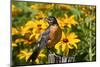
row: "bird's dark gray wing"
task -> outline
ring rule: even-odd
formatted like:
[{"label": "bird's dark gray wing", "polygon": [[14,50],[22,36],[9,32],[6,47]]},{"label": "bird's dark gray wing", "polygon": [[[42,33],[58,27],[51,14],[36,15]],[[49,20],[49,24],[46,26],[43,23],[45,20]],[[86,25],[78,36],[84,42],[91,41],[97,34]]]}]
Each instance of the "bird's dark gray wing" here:
[{"label": "bird's dark gray wing", "polygon": [[32,58],[32,62],[36,62],[35,61],[39,53],[42,49],[46,47],[47,42],[47,38],[50,32],[49,28],[47,29],[46,30],[46,31],[42,33],[38,42],[38,46],[37,46],[32,54],[27,61],[27,62],[31,62],[30,61]]},{"label": "bird's dark gray wing", "polygon": [[46,28],[46,31],[42,33],[38,42],[38,44],[40,48],[41,49],[45,48],[45,47],[47,44],[47,38],[49,35],[50,31],[49,27],[47,30]]}]

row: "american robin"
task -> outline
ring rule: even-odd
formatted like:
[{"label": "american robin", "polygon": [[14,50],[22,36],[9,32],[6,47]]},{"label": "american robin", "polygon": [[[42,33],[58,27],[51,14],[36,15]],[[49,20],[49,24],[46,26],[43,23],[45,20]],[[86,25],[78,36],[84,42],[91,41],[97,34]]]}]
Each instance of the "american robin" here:
[{"label": "american robin", "polygon": [[29,63],[31,59],[33,64],[34,63],[40,52],[40,51],[46,47],[50,49],[54,48],[55,44],[58,43],[61,38],[62,32],[62,30],[60,28],[58,23],[57,22],[56,18],[54,16],[50,16],[47,18],[44,19],[48,22],[49,25],[47,29],[46,28],[45,32],[42,33],[38,42],[38,46],[37,47],[29,58],[28,61]]}]

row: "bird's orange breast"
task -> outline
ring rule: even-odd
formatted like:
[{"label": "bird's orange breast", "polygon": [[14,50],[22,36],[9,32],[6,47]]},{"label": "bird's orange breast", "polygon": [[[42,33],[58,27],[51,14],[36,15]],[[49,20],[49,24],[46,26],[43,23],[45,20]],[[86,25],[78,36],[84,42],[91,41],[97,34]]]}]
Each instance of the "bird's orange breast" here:
[{"label": "bird's orange breast", "polygon": [[51,26],[50,29],[49,37],[48,44],[49,49],[50,48],[54,47],[57,42],[58,44],[59,39],[60,41],[61,35],[62,33],[60,32],[62,32],[59,26],[55,25],[53,26]]}]

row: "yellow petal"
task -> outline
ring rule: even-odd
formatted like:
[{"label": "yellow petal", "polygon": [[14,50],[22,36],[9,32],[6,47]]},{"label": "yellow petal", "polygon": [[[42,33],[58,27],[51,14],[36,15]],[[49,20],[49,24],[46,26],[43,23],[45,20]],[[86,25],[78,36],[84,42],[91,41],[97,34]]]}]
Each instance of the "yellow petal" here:
[{"label": "yellow petal", "polygon": [[69,48],[66,44],[64,52],[64,56],[68,56],[69,52]]},{"label": "yellow petal", "polygon": [[38,40],[40,36],[40,34],[36,34],[35,37],[36,40]]},{"label": "yellow petal", "polygon": [[39,54],[39,57],[44,58],[47,56],[44,54]]},{"label": "yellow petal", "polygon": [[12,43],[12,47],[17,47],[17,44],[16,43]]},{"label": "yellow petal", "polygon": [[73,46],[69,44],[67,44],[69,48],[69,49],[73,49]]},{"label": "yellow petal", "polygon": [[55,49],[59,49],[61,45],[61,42],[59,42],[55,45]]},{"label": "yellow petal", "polygon": [[39,59],[37,59],[35,60],[36,64],[39,64],[40,63]]},{"label": "yellow petal", "polygon": [[20,60],[24,58],[25,56],[23,54],[19,54],[18,56]]},{"label": "yellow petal", "polygon": [[18,30],[16,28],[12,27],[12,35],[15,35],[19,34]]},{"label": "yellow petal", "polygon": [[73,44],[73,45],[77,50],[77,47],[78,49],[77,44]]},{"label": "yellow petal", "polygon": [[33,27],[34,26],[34,22],[31,20],[29,21],[24,25],[27,26]]},{"label": "yellow petal", "polygon": [[62,45],[62,49],[63,53],[66,48],[66,44],[64,42]]},{"label": "yellow petal", "polygon": [[80,42],[80,39],[76,39],[74,40],[75,42],[76,43]]},{"label": "yellow petal", "polygon": [[62,34],[61,40],[62,40],[67,37],[65,35],[63,31]]}]

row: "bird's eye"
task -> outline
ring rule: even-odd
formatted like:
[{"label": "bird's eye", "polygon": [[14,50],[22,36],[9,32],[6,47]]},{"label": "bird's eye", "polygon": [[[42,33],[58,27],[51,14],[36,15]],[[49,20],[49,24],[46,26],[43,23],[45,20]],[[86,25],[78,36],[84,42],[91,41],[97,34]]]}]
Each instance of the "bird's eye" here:
[{"label": "bird's eye", "polygon": [[52,21],[54,19],[52,18],[48,19]]},{"label": "bird's eye", "polygon": [[51,20],[51,18],[47,19],[50,20]]},{"label": "bird's eye", "polygon": [[52,20],[51,21],[55,19],[51,18],[48,20]]}]

